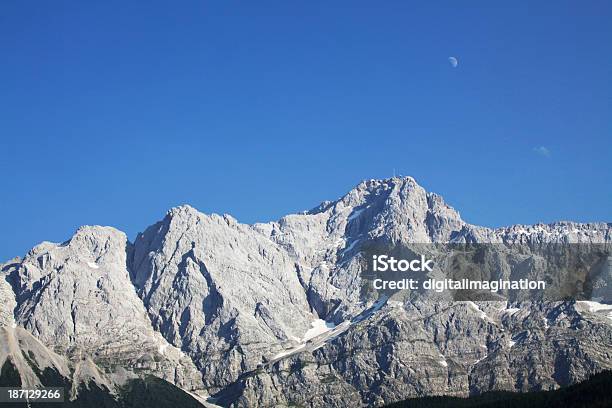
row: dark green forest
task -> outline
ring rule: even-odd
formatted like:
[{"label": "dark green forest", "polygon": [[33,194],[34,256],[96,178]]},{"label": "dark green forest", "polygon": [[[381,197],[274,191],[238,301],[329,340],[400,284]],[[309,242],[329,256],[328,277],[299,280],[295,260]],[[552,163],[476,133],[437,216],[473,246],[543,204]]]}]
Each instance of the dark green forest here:
[{"label": "dark green forest", "polygon": [[523,408],[548,408],[552,407],[575,408],[607,408],[612,407],[612,371],[604,371],[593,376],[583,382],[551,391],[541,391],[525,393],[503,392],[489,392],[481,395],[468,398],[446,397],[430,397],[411,399],[405,401],[387,405],[388,408]]}]

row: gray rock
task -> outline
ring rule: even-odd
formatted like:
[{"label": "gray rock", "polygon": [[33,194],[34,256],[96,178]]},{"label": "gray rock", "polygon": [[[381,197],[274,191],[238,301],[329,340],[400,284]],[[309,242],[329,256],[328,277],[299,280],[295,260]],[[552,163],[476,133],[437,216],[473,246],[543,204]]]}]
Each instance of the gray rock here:
[{"label": "gray rock", "polygon": [[29,331],[44,343],[59,353],[75,360],[90,358],[98,365],[109,370],[116,366],[132,369],[145,370],[187,389],[202,389],[201,375],[187,356],[167,343],[162,336],[154,331],[143,306],[131,282],[125,261],[131,249],[124,233],[109,227],[81,227],[70,240],[62,244],[43,243],[32,249],[21,262],[10,265],[4,272],[14,284],[17,306],[14,310],[15,322]]},{"label": "gray rock", "polygon": [[296,262],[285,249],[271,241],[255,228],[240,224],[230,216],[205,215],[188,206],[171,209],[164,219],[138,236],[134,246],[133,279],[155,328],[160,331],[169,342],[185,351],[204,374],[205,386],[214,391],[228,384],[244,372],[252,370],[284,342],[296,342],[307,329],[314,318],[296,272]]},{"label": "gray rock", "polygon": [[[529,390],[553,388],[585,379],[588,375],[612,367],[612,307],[596,302],[447,302],[437,298],[379,297],[362,291],[362,255],[369,244],[404,245],[431,243],[612,243],[611,224],[580,224],[569,222],[491,229],[468,224],[438,195],[427,192],[410,177],[389,179],[364,181],[336,202],[325,202],[309,212],[289,215],[275,222],[244,226],[230,216],[205,215],[186,205],[171,209],[163,220],[144,230],[131,245],[123,233],[109,227],[83,227],[65,244],[40,243],[23,258],[1,266],[0,301],[10,306],[0,313],[0,326],[21,325],[69,362],[88,361],[79,371],[95,378],[93,365],[105,375],[96,381],[115,381],[138,372],[148,372],[201,395],[216,393],[215,400],[222,406],[371,406],[423,395],[470,395],[492,390]],[[490,258],[503,274],[509,271],[508,261],[499,255]]]}]

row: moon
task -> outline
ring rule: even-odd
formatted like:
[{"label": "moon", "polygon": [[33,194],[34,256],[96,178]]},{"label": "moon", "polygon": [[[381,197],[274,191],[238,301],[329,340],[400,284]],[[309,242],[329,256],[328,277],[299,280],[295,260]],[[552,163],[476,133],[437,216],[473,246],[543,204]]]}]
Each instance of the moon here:
[{"label": "moon", "polygon": [[458,59],[452,56],[447,58],[452,67],[455,68],[458,66]]}]

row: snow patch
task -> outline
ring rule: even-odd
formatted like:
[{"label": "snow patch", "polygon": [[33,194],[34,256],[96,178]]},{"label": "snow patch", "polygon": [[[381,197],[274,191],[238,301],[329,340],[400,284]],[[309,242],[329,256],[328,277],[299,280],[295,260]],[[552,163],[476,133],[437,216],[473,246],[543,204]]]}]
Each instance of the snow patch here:
[{"label": "snow patch", "polygon": [[168,344],[161,344],[160,346],[159,344],[158,350],[160,354],[164,355],[166,350],[168,346]]},{"label": "snow patch", "polygon": [[344,252],[348,252],[352,249],[353,249],[356,244],[361,240],[357,239],[355,240],[345,249],[344,248]]},{"label": "snow patch", "polygon": [[511,316],[521,310],[518,308],[508,308],[501,313],[506,314],[510,316]]},{"label": "snow patch", "polygon": [[612,304],[606,304],[598,302],[590,301],[577,301],[576,304],[578,307],[578,311],[584,311],[585,308],[587,312],[599,315],[602,315],[608,319],[612,320]]},{"label": "snow patch", "polygon": [[368,318],[383,307],[386,303],[389,297],[385,295],[381,295],[375,303],[369,308],[352,319],[351,323],[353,324],[358,323]]},{"label": "snow patch", "polygon": [[321,319],[314,320],[311,324],[311,328],[306,332],[301,340],[301,343],[289,349],[284,350],[271,357],[269,361],[273,362],[286,357],[300,352],[307,351],[312,352],[322,347],[327,343],[341,335],[353,325],[358,323],[368,318],[386,304],[388,297],[383,294],[373,305],[351,320],[347,320],[337,325]]},{"label": "snow patch", "polygon": [[350,222],[358,217],[359,217],[360,214],[363,213],[364,209],[358,209],[360,210],[356,210],[348,217],[347,221]]},{"label": "snow patch", "polygon": [[93,262],[87,262],[87,264],[90,268],[95,269],[99,269],[99,265],[97,263]]},{"label": "snow patch", "polygon": [[337,327],[333,323],[327,322],[321,319],[318,319],[311,323],[311,327],[304,335],[302,341],[305,342],[311,339],[329,331]]},{"label": "snow patch", "polygon": [[473,302],[472,301],[468,301],[468,306],[475,311],[476,311],[478,315],[481,319],[489,322],[494,323],[492,319]]},{"label": "snow patch", "polygon": [[603,310],[608,310],[612,311],[612,305],[610,304],[604,304],[599,302],[589,301],[577,301],[578,304],[586,306],[590,312],[597,312]]},{"label": "snow patch", "polygon": [[302,344],[295,347],[279,353],[273,356],[271,360],[276,360],[294,353],[301,350],[305,348],[305,344]]},{"label": "snow patch", "polygon": [[488,357],[488,354],[485,354],[485,356],[481,358],[476,360],[472,365],[475,365],[484,360]]}]

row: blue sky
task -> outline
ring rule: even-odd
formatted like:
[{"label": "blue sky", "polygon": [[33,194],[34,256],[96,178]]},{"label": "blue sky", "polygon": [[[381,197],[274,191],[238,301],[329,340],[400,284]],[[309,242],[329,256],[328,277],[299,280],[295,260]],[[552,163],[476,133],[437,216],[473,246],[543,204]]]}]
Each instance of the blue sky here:
[{"label": "blue sky", "polygon": [[[563,220],[612,222],[612,96],[612,3],[608,1],[507,2],[301,1],[64,2],[26,2],[9,0],[0,7],[0,180],[3,192],[0,201],[0,260],[23,254],[41,240],[64,241],[81,224],[113,225],[132,236],[163,216],[168,208],[187,202],[205,212],[230,213],[243,222],[268,221],[342,195],[362,179],[390,177],[393,172],[414,176],[426,189],[440,193],[470,222],[490,226]],[[448,56],[459,58],[457,69],[448,64]]]}]

